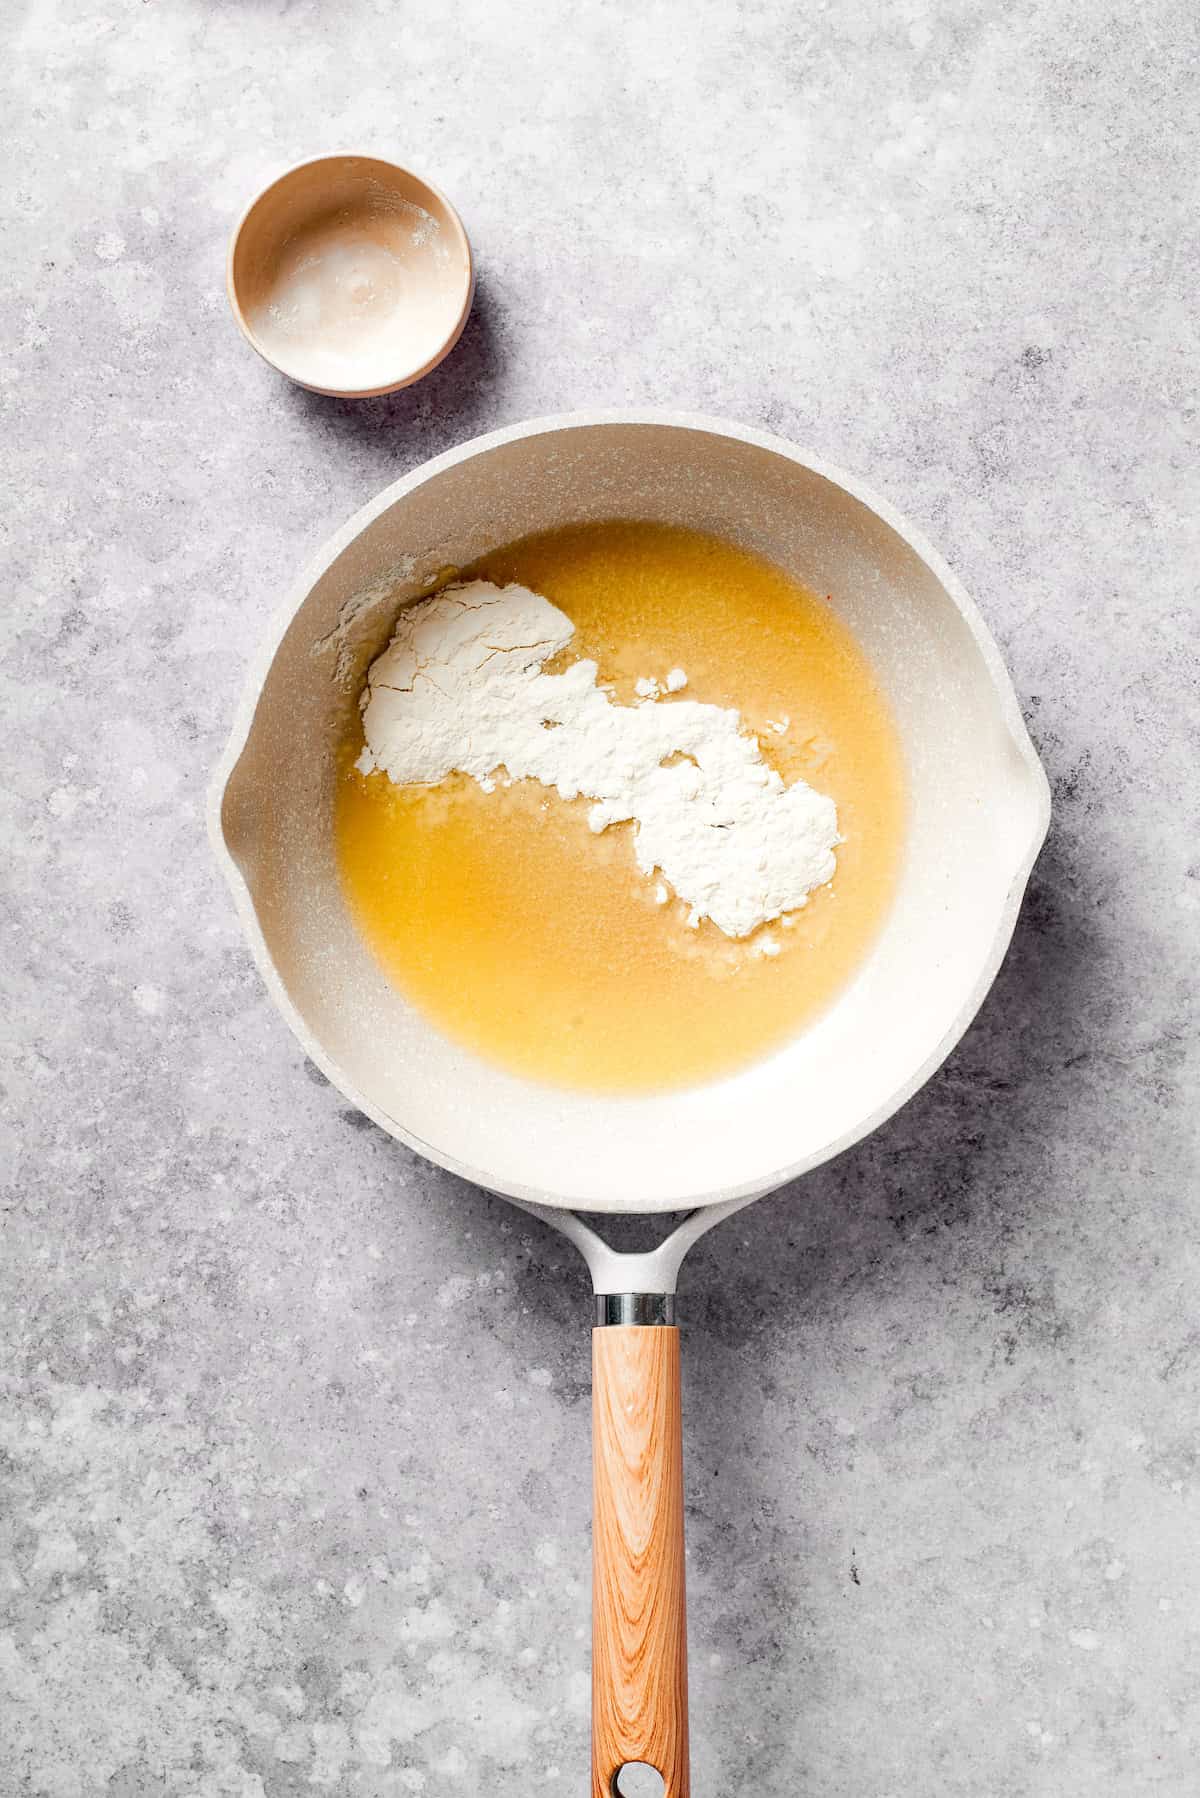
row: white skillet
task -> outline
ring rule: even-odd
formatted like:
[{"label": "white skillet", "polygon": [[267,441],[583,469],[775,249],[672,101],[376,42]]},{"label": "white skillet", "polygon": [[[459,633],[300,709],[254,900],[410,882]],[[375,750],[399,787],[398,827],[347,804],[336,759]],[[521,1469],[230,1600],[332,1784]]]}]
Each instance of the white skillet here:
[{"label": "white skillet", "polygon": [[[997,649],[972,602],[934,550],[883,501],[790,444],[754,430],[687,414],[571,414],[506,428],[449,452],[389,487],[328,542],[288,597],[251,672],[211,794],[212,839],[265,984],[307,1053],[346,1097],[392,1135],[444,1167],[539,1214],[581,1249],[598,1295],[594,1349],[593,1796],[610,1798],[623,1765],[644,1762],[661,1773],[667,1798],[689,1794],[676,1277],[687,1249],[717,1221],[859,1140],[907,1100],[944,1059],[976,1013],[1007,948],[1027,878],[1049,824],[1049,790]],[[497,545],[561,524],[619,516],[661,521],[716,533],[765,555],[829,599],[863,645],[889,698],[905,746],[911,810],[907,857],[894,907],[864,968],[834,1006],[799,1038],[748,1071],[692,1090],[638,1098],[565,1093],[501,1072],[443,1038],[385,979],[358,936],[341,899],[330,829],[336,746],[352,721],[365,668],[389,636],[398,606]],[[655,1251],[616,1253],[573,1211],[689,1214]]]}]

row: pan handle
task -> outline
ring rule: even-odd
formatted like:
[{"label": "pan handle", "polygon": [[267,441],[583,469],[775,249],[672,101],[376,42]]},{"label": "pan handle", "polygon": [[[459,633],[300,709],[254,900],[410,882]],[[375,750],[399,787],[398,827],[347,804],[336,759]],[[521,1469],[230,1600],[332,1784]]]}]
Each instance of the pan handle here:
[{"label": "pan handle", "polygon": [[592,1798],[615,1798],[617,1774],[628,1763],[645,1763],[657,1770],[664,1782],[664,1798],[690,1798],[679,1331],[673,1324],[673,1299],[657,1294],[599,1295],[593,1341],[593,1495]]}]

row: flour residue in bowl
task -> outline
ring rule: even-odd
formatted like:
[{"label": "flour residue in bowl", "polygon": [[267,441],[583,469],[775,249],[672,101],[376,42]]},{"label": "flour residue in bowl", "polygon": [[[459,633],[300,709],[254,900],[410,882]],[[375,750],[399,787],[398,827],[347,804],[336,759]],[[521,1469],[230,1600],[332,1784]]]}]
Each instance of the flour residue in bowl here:
[{"label": "flour residue in bowl", "polygon": [[513,1072],[581,1089],[641,1092],[694,1083],[743,1067],[793,1037],[839,994],[869,951],[894,891],[906,819],[898,735],[867,660],[834,608],[762,558],[708,535],[663,525],[620,520],[564,528],[499,549],[456,575],[457,584],[402,610],[392,643],[372,664],[359,728],[346,743],[337,791],[336,850],[344,894],[357,927],[392,983],[445,1034]]},{"label": "flour residue in bowl", "polygon": [[460,273],[439,220],[416,203],[369,191],[362,201],[325,213],[293,232],[278,252],[263,292],[247,319],[263,351],[283,370],[310,384],[349,391],[385,385],[419,369],[436,355],[452,326],[460,302]]},{"label": "flour residue in bowl", "polygon": [[581,657],[559,672],[547,672],[546,663],[566,651],[576,631],[570,619],[547,599],[520,585],[477,581],[453,586],[402,612],[390,645],[371,666],[362,702],[365,745],[357,765],[364,775],[381,769],[397,785],[435,785],[454,773],[470,775],[488,792],[502,781],[532,779],[567,801],[585,797],[592,832],[632,821],[634,856],[644,877],[658,876],[685,902],[692,927],[707,917],[726,935],[737,939],[807,903],[808,893],[833,878],[838,831],[835,803],[800,779],[788,784],[766,760],[735,709],[676,697],[687,684],[683,668],[637,679],[635,704],[620,704],[598,684],[596,662]]}]

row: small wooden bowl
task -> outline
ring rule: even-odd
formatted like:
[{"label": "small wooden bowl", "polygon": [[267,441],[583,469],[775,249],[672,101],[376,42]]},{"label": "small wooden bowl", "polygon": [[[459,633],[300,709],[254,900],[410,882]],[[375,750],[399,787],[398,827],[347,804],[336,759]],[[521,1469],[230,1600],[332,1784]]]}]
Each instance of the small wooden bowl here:
[{"label": "small wooden bowl", "polygon": [[474,296],[474,272],[470,245],[458,213],[438,190],[408,170],[378,158],[339,153],[300,163],[275,180],[251,202],[232,234],[227,265],[227,289],[234,316],[245,337],[264,359],[293,381],[313,391],[343,397],[367,397],[391,392],[416,382],[445,358],[463,331]]}]

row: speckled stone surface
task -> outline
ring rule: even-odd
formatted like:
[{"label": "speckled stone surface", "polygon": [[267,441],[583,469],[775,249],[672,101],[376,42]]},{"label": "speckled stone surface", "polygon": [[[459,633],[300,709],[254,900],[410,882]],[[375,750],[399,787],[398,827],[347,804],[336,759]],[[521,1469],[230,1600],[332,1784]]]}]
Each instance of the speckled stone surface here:
[{"label": "speckled stone surface", "polygon": [[[555,1235],[419,1162],[358,1118],[305,1062],[259,986],[204,841],[202,799],[248,657],[285,582],[331,528],[401,471],[494,424],[586,403],[687,405],[767,425],[864,474],[939,541],[1002,643],[1056,791],[1056,820],[1008,961],[980,1020],[930,1087],[872,1141],[710,1237],[684,1271],[695,1792],[878,1798],[1189,1798],[1200,1774],[1200,1353],[1196,1133],[1196,568],[1197,14],[1192,4],[926,4],[453,4],[13,0],[3,19],[5,210],[0,460],[5,499],[0,1515],[0,1793],[27,1798],[370,1798],[587,1789],[588,1303],[582,1270]],[[453,359],[408,395],[354,406],[307,396],[271,373],[236,336],[221,289],[227,227],[261,179],[303,153],[352,145],[411,160],[459,203],[479,253],[479,303]]]}]

